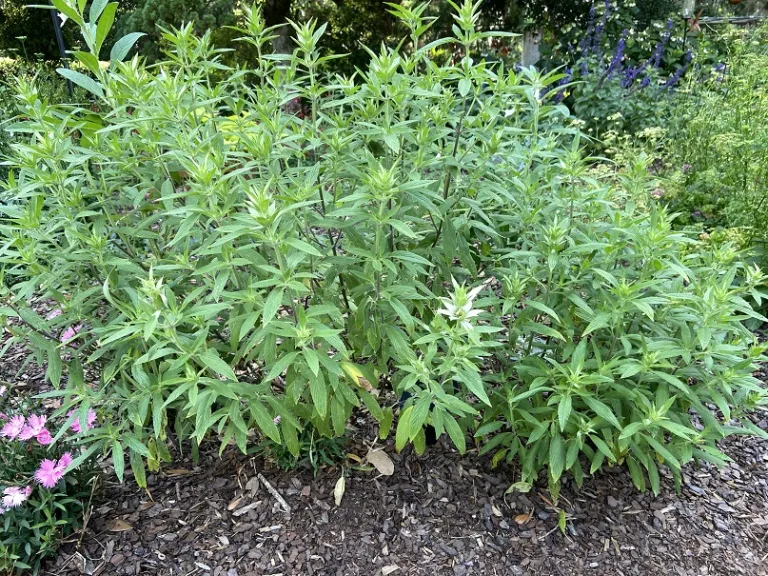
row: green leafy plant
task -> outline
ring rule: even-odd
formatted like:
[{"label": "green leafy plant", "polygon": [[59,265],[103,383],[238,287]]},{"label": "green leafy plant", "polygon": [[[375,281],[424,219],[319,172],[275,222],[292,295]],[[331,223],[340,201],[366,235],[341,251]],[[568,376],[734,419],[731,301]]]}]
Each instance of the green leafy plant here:
[{"label": "green leafy plant", "polygon": [[735,38],[731,45],[731,50],[708,78],[691,84],[686,95],[675,108],[669,124],[667,142],[662,154],[670,168],[667,173],[669,194],[665,197],[673,209],[680,212],[679,222],[684,225],[701,224],[709,233],[721,228],[732,229],[740,235],[745,246],[755,247],[764,255],[764,245],[768,238],[768,193],[765,185],[768,180],[768,140],[764,128],[768,118],[768,85],[761,71],[768,63],[768,57],[764,45],[766,30],[761,28],[748,35]]},{"label": "green leafy plant", "polygon": [[[173,51],[150,69],[137,57],[124,62],[138,33],[116,41],[107,68],[96,60],[109,29],[109,3],[53,2],[83,29],[86,50],[74,54],[87,72],[61,71],[94,99],[75,109],[51,105],[20,84],[28,143],[17,143],[3,196],[0,253],[9,287],[3,295],[14,337],[31,345],[66,404],[84,412],[94,405],[112,416],[88,437],[92,449],[110,453],[119,479],[129,464],[139,485],[170,456],[171,438],[197,446],[208,438],[244,451],[267,438],[298,458],[305,435],[318,439],[342,436],[353,409],[366,409],[379,421],[382,438],[396,425],[396,444],[424,450],[426,425],[464,450],[468,431],[524,461],[526,483],[547,465],[554,485],[580,452],[600,468],[601,441],[616,461],[644,464],[675,451],[668,464],[686,460],[685,446],[710,455],[713,439],[732,429],[707,424],[706,433],[689,433],[688,410],[712,399],[732,417],[762,399],[759,387],[745,374],[760,355],[739,320],[754,315],[741,295],[761,274],[719,271],[728,253],[702,251],[700,263],[685,259],[691,242],[669,230],[667,217],[647,203],[647,175],[618,175],[613,187],[588,176],[566,106],[556,104],[554,86],[565,75],[510,71],[470,56],[495,34],[477,32],[478,6],[466,1],[455,7],[453,37],[425,41],[431,22],[422,6],[393,9],[410,32],[406,49],[380,48],[356,80],[319,72],[331,58],[317,50],[325,26],[293,24],[296,47],[291,55],[272,55],[268,48],[276,31],[266,26],[257,10],[247,10],[241,38],[260,56],[254,71],[229,69],[207,35],[196,37],[189,26],[163,33]],[[666,438],[656,420],[639,431],[632,426],[649,414],[649,404],[686,438]],[[430,56],[448,46],[456,61],[438,64]],[[557,395],[570,397],[572,414],[553,407]],[[46,319],[35,311],[54,303],[62,314]],[[390,381],[402,403],[387,402],[386,383]],[[298,98],[307,112],[294,115],[287,105]],[[566,386],[571,369],[582,388]],[[636,360],[639,373],[621,371]]]},{"label": "green leafy plant", "polygon": [[487,440],[481,452],[492,452],[495,463],[518,457],[522,464],[522,482],[529,486],[546,465],[551,489],[556,495],[561,474],[570,470],[579,484],[583,477],[582,458],[586,459],[591,474],[606,464],[626,464],[638,489],[660,491],[658,464],[666,464],[679,486],[681,466],[694,458],[721,464],[727,458],[716,449],[716,442],[730,432],[761,433],[743,413],[764,401],[764,391],[753,374],[766,349],[743,324],[743,320],[763,318],[753,310],[746,300],[763,301],[759,288],[766,278],[757,268],[746,268],[728,243],[711,250],[673,230],[670,215],[642,200],[651,196],[645,162],[636,162],[615,187],[594,182],[577,156],[568,157],[559,183],[550,185],[546,193],[519,194],[510,233],[515,245],[499,252],[500,266],[493,274],[503,282],[504,291],[491,315],[508,319],[508,349],[500,359],[498,374],[486,377],[493,385],[493,393],[476,435]]}]

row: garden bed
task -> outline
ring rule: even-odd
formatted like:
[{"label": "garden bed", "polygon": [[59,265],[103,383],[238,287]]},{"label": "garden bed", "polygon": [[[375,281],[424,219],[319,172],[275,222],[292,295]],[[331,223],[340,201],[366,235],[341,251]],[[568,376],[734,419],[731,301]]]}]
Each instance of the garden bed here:
[{"label": "garden bed", "polygon": [[[333,491],[341,468],[321,468],[316,478],[309,468],[283,472],[260,460],[229,452],[219,459],[214,448],[202,454],[197,465],[184,458],[149,478],[149,491],[138,489],[130,480],[123,485],[108,482],[103,502],[96,505],[79,546],[70,542],[42,573],[61,575],[255,575],[368,574],[631,575],[768,574],[768,440],[734,436],[722,444],[734,462],[720,470],[710,466],[685,468],[683,491],[677,495],[667,474],[659,498],[637,492],[624,468],[614,468],[588,480],[581,491],[566,480],[559,503],[568,519],[565,535],[558,529],[558,511],[549,500],[545,482],[527,494],[504,494],[514,476],[515,470],[492,470],[471,454],[463,457],[441,442],[419,458],[408,449],[396,455],[390,441],[385,448],[396,466],[392,477],[347,469],[349,475],[341,506],[335,506]],[[358,420],[345,450],[363,457],[375,438],[375,428]],[[43,385],[42,374],[31,367],[21,377],[31,391]],[[287,501],[292,513],[287,515],[268,488],[253,479],[259,474]],[[3,377],[11,377],[15,368],[7,361],[2,368]],[[754,419],[761,428],[768,429],[768,413]],[[7,358],[24,358],[21,350]]]},{"label": "garden bed", "polygon": [[[197,467],[186,461],[150,479],[149,494],[131,485],[109,485],[107,502],[95,511],[80,549],[70,546],[48,570],[49,574],[156,575],[187,574],[241,575],[291,574],[437,574],[636,575],[768,574],[768,441],[750,438],[729,440],[724,447],[735,461],[721,471],[708,467],[687,470],[683,492],[677,495],[668,481],[660,497],[638,493],[623,468],[590,479],[580,491],[570,484],[564,487],[560,503],[570,516],[565,536],[557,528],[558,517],[542,487],[527,494],[503,495],[512,476],[504,472],[472,467],[471,460],[439,445],[422,457],[392,454],[396,474],[378,478],[370,473],[352,473],[341,506],[335,507],[333,491],[340,470],[323,470],[315,479],[310,471],[262,471],[263,461],[205,455]],[[252,494],[246,485],[260,471],[293,509],[288,516],[263,485]],[[362,455],[367,449],[361,444],[354,451]]]}]

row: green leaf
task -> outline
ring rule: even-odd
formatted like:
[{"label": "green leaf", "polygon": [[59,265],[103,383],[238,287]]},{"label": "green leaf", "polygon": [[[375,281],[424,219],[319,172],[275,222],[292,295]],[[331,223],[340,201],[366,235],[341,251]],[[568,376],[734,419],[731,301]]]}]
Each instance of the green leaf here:
[{"label": "green leaf", "polygon": [[142,456],[135,452],[131,452],[129,459],[134,478],[138,486],[145,489],[147,486],[146,470]]},{"label": "green leaf", "polygon": [[612,318],[612,314],[604,312],[598,314],[588,325],[582,334],[582,337],[585,337],[589,334],[597,330],[607,327],[610,323]]},{"label": "green leaf", "polygon": [[299,355],[299,351],[294,351],[282,356],[272,367],[264,379],[265,381],[269,382],[284,372],[291,364],[295,358]]},{"label": "green leaf", "polygon": [[561,477],[564,470],[565,458],[565,452],[561,435],[557,432],[550,441],[549,452],[549,464],[550,474],[553,479],[557,480]]},{"label": "green leaf", "polygon": [[586,396],[582,397],[583,401],[599,416],[604,420],[620,430],[622,429],[618,420],[611,409],[606,405],[594,397]]},{"label": "green leaf", "polygon": [[80,14],[64,0],[50,0],[51,4],[60,12],[66,16],[78,25],[82,27],[84,21]]},{"label": "green leaf", "polygon": [[125,459],[122,444],[118,440],[114,440],[112,446],[112,457],[115,474],[120,482],[123,483],[125,464]]},{"label": "green leaf", "polygon": [[91,93],[103,99],[104,95],[102,86],[92,78],[76,71],[65,68],[58,68],[57,72],[62,76]]},{"label": "green leaf", "polygon": [[560,317],[558,315],[553,309],[546,305],[542,303],[538,302],[534,300],[530,300],[525,302],[526,307],[533,308],[549,316],[553,319],[558,323],[561,323]]},{"label": "green leaf", "polygon": [[635,459],[635,458],[631,456],[627,456],[626,461],[628,467],[630,472],[631,477],[635,486],[642,492],[646,490],[646,484],[644,475],[642,469]]},{"label": "green leaf", "polygon": [[566,395],[561,398],[558,407],[558,418],[561,431],[564,431],[572,410],[572,400],[570,395]]},{"label": "green leaf", "polygon": [[262,316],[262,324],[265,326],[272,320],[279,309],[281,305],[284,293],[284,288],[280,287],[273,290],[268,297],[264,305]]},{"label": "green leaf", "polygon": [[248,406],[255,421],[260,430],[276,443],[281,444],[281,440],[280,433],[272,417],[267,411],[260,401],[251,401]]},{"label": "green leaf", "polygon": [[226,378],[234,382],[237,382],[237,377],[231,367],[222,359],[218,355],[213,349],[208,349],[197,357],[204,366],[210,369],[218,375]]},{"label": "green leaf", "polygon": [[453,443],[462,455],[466,450],[466,439],[464,433],[452,415],[445,413],[444,416],[444,425],[447,432]]},{"label": "green leaf", "polygon": [[324,379],[320,377],[314,377],[316,378],[311,378],[309,384],[310,392],[314,406],[319,415],[323,418],[327,417],[328,405],[328,391]]},{"label": "green leaf", "polygon": [[410,418],[413,407],[412,405],[406,408],[399,414],[396,435],[396,451],[399,452],[404,448],[410,437]]},{"label": "green leaf", "polygon": [[626,426],[622,431],[618,439],[624,439],[632,437],[635,434],[645,429],[646,427],[644,423],[640,421],[636,421],[638,422],[633,422]]},{"label": "green leaf", "polygon": [[470,91],[472,87],[472,81],[467,78],[462,78],[458,84],[458,88],[459,94],[463,97],[467,96]]},{"label": "green leaf", "polygon": [[59,348],[52,348],[47,352],[48,363],[46,373],[46,377],[54,388],[58,388],[61,382],[63,367]]},{"label": "green leaf", "polygon": [[106,7],[109,0],[93,0],[89,10],[89,23],[95,23],[98,19],[105,7]]},{"label": "green leaf", "polygon": [[[96,33],[96,47],[99,52],[108,34],[111,29],[115,19],[116,12],[118,5],[117,1],[107,4],[98,22]],[[95,20],[91,15],[91,21]],[[93,4],[91,9],[93,12]]]},{"label": "green leaf", "polygon": [[110,61],[123,61],[133,46],[138,40],[140,38],[146,34],[135,32],[124,36],[115,43],[110,52]]}]

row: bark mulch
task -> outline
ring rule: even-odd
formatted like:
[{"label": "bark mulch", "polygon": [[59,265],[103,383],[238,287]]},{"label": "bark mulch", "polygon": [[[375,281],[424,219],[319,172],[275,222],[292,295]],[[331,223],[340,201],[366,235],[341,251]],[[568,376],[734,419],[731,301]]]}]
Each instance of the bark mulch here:
[{"label": "bark mulch", "polygon": [[[321,469],[316,477],[307,468],[285,472],[264,467],[264,461],[227,454],[220,460],[215,453],[202,456],[197,466],[186,460],[150,478],[148,492],[129,484],[108,486],[106,503],[95,510],[79,548],[69,544],[46,574],[265,576],[269,575],[621,575],[768,575],[768,441],[734,436],[723,444],[734,462],[720,470],[709,466],[687,469],[681,494],[675,492],[667,476],[661,496],[637,493],[624,469],[616,468],[589,479],[581,490],[567,483],[556,508],[541,485],[527,494],[503,494],[513,479],[511,473],[479,466],[471,454],[463,457],[441,443],[422,456],[394,453],[390,444],[384,448],[394,462],[394,475],[347,469],[346,489],[340,506],[336,506],[333,493],[341,468]],[[258,473],[281,495],[292,511],[288,515]],[[558,509],[568,513],[565,535],[558,529]],[[368,449],[362,441],[346,449],[364,457]],[[757,422],[768,429],[767,420]]]},{"label": "bark mulch", "polygon": [[[557,507],[550,502],[544,483],[525,494],[504,492],[516,478],[513,470],[492,469],[472,452],[463,457],[441,442],[419,457],[407,450],[398,456],[390,443],[383,446],[394,463],[394,474],[387,476],[346,466],[346,491],[338,507],[333,492],[342,468],[321,468],[316,476],[307,467],[284,472],[259,458],[249,458],[227,451],[221,459],[213,446],[203,452],[197,464],[182,458],[149,478],[149,490],[140,490],[129,478],[124,485],[108,483],[78,542],[68,543],[42,573],[50,575],[156,576],[421,575],[580,575],[620,576],[768,575],[768,441],[750,437],[730,437],[720,446],[734,460],[721,470],[709,465],[685,468],[683,491],[676,493],[666,475],[661,496],[637,492],[624,468],[609,469],[587,480],[581,489],[566,481]],[[25,351],[13,349],[0,364],[0,376],[37,392],[44,375],[33,363],[17,374]],[[359,420],[344,451],[364,458],[375,438],[375,428]],[[768,431],[768,411],[756,415],[756,424]],[[560,509],[568,515],[565,534],[557,527]],[[259,474],[291,508],[289,515]]]}]

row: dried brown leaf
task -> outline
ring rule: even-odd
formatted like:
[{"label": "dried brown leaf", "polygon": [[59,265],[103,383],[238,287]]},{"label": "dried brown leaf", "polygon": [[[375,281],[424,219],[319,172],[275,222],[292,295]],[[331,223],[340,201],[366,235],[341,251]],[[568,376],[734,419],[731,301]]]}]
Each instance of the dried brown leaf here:
[{"label": "dried brown leaf", "polygon": [[337,506],[340,506],[343,497],[345,492],[345,477],[342,475],[337,482],[334,489],[334,499]]},{"label": "dried brown leaf", "polygon": [[377,450],[368,453],[366,459],[372,465],[383,475],[390,476],[394,474],[394,464],[390,457],[382,450]]},{"label": "dried brown leaf", "polygon": [[125,521],[118,519],[111,519],[107,524],[107,530],[111,532],[124,532],[128,531],[133,530],[133,526]]},{"label": "dried brown leaf", "polygon": [[528,522],[532,519],[532,513],[527,513],[529,514],[521,514],[516,516],[515,518],[515,522],[520,525],[524,524]]}]

